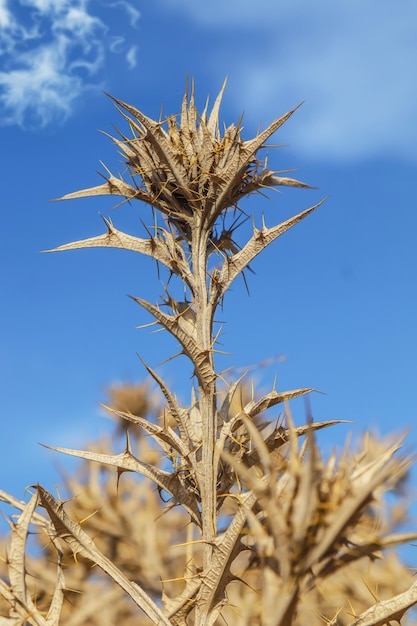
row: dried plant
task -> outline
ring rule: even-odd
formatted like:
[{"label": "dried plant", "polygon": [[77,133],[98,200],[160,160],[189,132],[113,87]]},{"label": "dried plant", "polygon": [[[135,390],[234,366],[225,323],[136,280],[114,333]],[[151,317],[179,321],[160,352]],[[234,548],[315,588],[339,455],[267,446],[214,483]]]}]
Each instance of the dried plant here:
[{"label": "dried plant", "polygon": [[[320,202],[275,226],[254,226],[246,243],[236,239],[245,217],[238,204],[246,196],[280,186],[308,188],[306,184],[270,170],[258,154],[267,141],[296,110],[288,112],[251,140],[243,140],[241,122],[221,130],[218,117],[224,86],[211,109],[197,114],[193,89],[186,89],[180,114],[156,122],[128,104],[112,98],[131,131],[111,138],[123,155],[130,181],[108,171],[104,184],[63,196],[67,199],[111,194],[130,202],[138,199],[154,208],[154,222],[144,239],[121,232],[106,218],[106,234],[61,246],[53,251],[92,247],[120,248],[148,255],[166,270],[166,281],[159,305],[137,296],[133,299],[177,340],[193,371],[190,406],[183,406],[158,372],[144,362],[146,370],[163,394],[164,406],[157,410],[146,386],[113,388],[106,408],[126,431],[127,443],[123,452],[115,452],[111,442],[100,441],[82,451],[63,448],[52,449],[84,460],[80,475],[65,480],[69,501],[58,500],[38,484],[27,504],[1,492],[0,498],[21,511],[16,522],[11,522],[11,538],[0,583],[3,611],[0,624],[160,624],[210,626],[218,623],[284,626],[320,623],[356,626],[381,626],[400,619],[417,601],[417,585],[404,565],[384,551],[415,539],[417,534],[394,532],[405,513],[400,509],[395,519],[388,519],[385,493],[400,489],[411,461],[399,452],[400,442],[381,442],[369,437],[355,455],[348,446],[343,454],[322,458],[314,433],[338,422],[330,421],[294,426],[288,409],[274,422],[265,421],[272,408],[313,391],[307,388],[284,391],[272,390],[259,396],[249,392],[243,377],[231,381],[214,366],[219,329],[214,317],[232,283],[269,244],[321,206]],[[30,556],[25,547],[32,527],[45,548],[41,554]],[[142,481],[126,477],[125,473],[141,474]],[[395,578],[389,576],[390,567],[396,570]]]}]

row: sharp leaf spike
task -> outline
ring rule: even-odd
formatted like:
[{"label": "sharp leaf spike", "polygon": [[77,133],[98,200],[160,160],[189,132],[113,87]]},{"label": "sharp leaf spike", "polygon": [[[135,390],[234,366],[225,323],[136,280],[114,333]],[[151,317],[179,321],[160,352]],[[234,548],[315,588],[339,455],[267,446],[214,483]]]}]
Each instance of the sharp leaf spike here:
[{"label": "sharp leaf spike", "polygon": [[168,408],[178,427],[182,440],[188,448],[191,442],[194,443],[193,431],[191,427],[189,415],[187,410],[180,406],[175,396],[171,392],[168,386],[160,376],[138,355],[138,357],[148,372],[159,386],[167,402]]},{"label": "sharp leaf spike", "polygon": [[78,553],[95,563],[119,585],[145,613],[154,623],[169,626],[170,623],[157,605],[145,591],[138,584],[131,581],[104,555],[100,552],[94,542],[82,528],[80,524],[69,518],[62,506],[62,503],[56,501],[50,493],[38,485],[37,489],[42,505],[47,511],[56,530],[58,536],[67,542],[73,550],[74,556]]},{"label": "sharp leaf spike", "polygon": [[169,493],[171,497],[185,508],[192,518],[194,522],[200,525],[200,514],[195,497],[191,496],[175,474],[162,470],[152,465],[141,461],[127,451],[117,455],[100,453],[87,450],[77,450],[59,447],[44,446],[44,447],[64,454],[114,467],[119,471],[125,471],[138,473],[151,480],[162,489]]},{"label": "sharp leaf spike", "polygon": [[327,199],[325,198],[318,203],[283,222],[273,227],[259,231],[255,229],[254,234],[241,250],[232,256],[227,258],[215,283],[211,284],[211,296],[212,300],[215,305],[219,302],[236,277],[249,265],[251,261],[273,241],[313,212]]},{"label": "sharp leaf spike", "polygon": [[218,126],[218,121],[219,111],[224,92],[227,82],[227,77],[224,81],[220,91],[214,103],[207,123],[207,127],[209,132],[212,136],[215,136],[216,130]]}]

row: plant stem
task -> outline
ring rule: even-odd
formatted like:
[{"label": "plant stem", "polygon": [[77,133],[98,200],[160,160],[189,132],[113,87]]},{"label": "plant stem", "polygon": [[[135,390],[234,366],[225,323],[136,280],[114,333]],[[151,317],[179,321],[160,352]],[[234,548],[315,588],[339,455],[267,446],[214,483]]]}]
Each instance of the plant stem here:
[{"label": "plant stem", "polygon": [[204,542],[203,559],[203,566],[204,570],[208,568],[211,562],[213,543],[216,533],[216,480],[214,464],[214,452],[216,440],[216,379],[214,371],[213,346],[212,312],[207,283],[207,236],[202,229],[198,228],[193,234],[192,260],[196,289],[195,295],[196,329],[198,345],[204,353],[210,374],[209,379],[198,380],[199,396],[199,407],[202,424],[202,445],[199,481],[201,493],[202,519],[202,537]]}]

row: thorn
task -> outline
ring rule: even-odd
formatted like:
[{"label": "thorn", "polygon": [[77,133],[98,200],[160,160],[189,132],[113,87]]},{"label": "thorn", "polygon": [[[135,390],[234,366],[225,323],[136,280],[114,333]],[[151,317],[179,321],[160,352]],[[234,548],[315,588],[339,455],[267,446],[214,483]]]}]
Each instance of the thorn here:
[{"label": "thorn", "polygon": [[185,354],[183,350],[181,350],[181,351],[166,359],[158,364],[158,367],[165,364],[178,357]]},{"label": "thorn", "polygon": [[128,426],[125,431],[126,435],[126,444],[125,453],[127,453],[132,454],[131,448],[131,444],[129,431]]},{"label": "thorn", "polygon": [[142,224],[142,225],[146,231],[150,238],[150,240],[154,241],[155,237],[153,236],[152,235],[150,231],[142,219],[140,219],[140,221]]},{"label": "thorn", "polygon": [[[241,273],[242,275],[242,276],[245,286],[248,295],[250,298],[250,293],[247,282],[243,269]],[[250,269],[248,265],[247,269]],[[250,271],[254,272],[251,270],[250,270]]]},{"label": "thorn", "polygon": [[99,160],[99,162],[104,169],[105,169],[107,173],[111,178],[112,174],[111,172],[104,163],[103,161]]},{"label": "thorn", "polygon": [[154,321],[149,323],[141,325],[134,327],[137,329],[141,329],[149,327],[156,325],[160,324],[159,323],[158,321]]}]

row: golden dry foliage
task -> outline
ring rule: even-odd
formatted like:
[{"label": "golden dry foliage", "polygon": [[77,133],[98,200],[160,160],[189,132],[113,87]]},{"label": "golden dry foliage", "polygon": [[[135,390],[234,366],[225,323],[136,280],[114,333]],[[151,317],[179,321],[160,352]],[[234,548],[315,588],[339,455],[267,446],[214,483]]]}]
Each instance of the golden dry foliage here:
[{"label": "golden dry foliage", "polygon": [[[416,539],[417,534],[395,532],[404,514],[400,508],[391,520],[385,495],[402,487],[411,460],[401,452],[401,442],[366,437],[355,453],[348,444],[343,454],[323,458],[314,437],[318,430],[337,424],[336,420],[295,426],[287,409],[277,417],[271,414],[274,407],[314,391],[308,388],[250,394],[242,377],[226,381],[226,375],[216,370],[215,356],[218,333],[214,315],[232,283],[270,243],[313,212],[320,203],[273,227],[254,226],[248,240],[240,245],[235,234],[241,222],[238,203],[244,196],[280,185],[307,189],[308,185],[271,171],[256,154],[294,111],[286,113],[253,139],[243,141],[241,123],[220,130],[218,116],[223,88],[210,111],[196,112],[193,90],[186,89],[180,115],[155,122],[130,105],[113,98],[132,135],[112,139],[124,157],[131,183],[109,173],[104,184],[63,197],[67,199],[108,194],[148,203],[154,210],[154,226],[146,226],[147,237],[141,238],[118,231],[108,219],[106,234],[62,246],[55,250],[108,246],[147,254],[166,270],[167,280],[159,303],[154,304],[138,296],[133,299],[176,339],[193,369],[189,406],[184,406],[156,370],[144,362],[145,369],[161,391],[165,404],[156,411],[147,386],[111,388],[106,408],[126,433],[125,449],[103,440],[82,451],[63,448],[53,449],[84,460],[79,474],[66,479],[66,499],[56,498],[38,484],[27,504],[1,492],[0,498],[21,512],[13,523],[0,583],[3,616],[0,624],[72,625],[145,624],[211,626],[215,624],[281,626],[332,624],[343,626],[385,626],[397,621],[405,624],[404,613],[417,602],[417,585],[405,566],[388,550]],[[29,529],[35,530],[42,552],[27,552]],[[184,288],[182,300],[176,297],[179,283]]]},{"label": "golden dry foliage", "polygon": [[[282,439],[274,455],[267,451],[251,423],[249,428],[251,440],[246,443],[239,462],[232,462],[240,478],[235,484],[235,496],[227,499],[222,508],[223,525],[227,526],[229,517],[237,513],[246,500],[246,519],[239,537],[241,551],[234,561],[232,571],[234,578],[227,588],[227,603],[221,614],[230,626],[268,623],[265,614],[279,618],[277,598],[283,581],[280,577],[269,585],[267,565],[284,558],[288,568],[307,569],[311,551],[324,552],[328,535],[337,534],[332,547],[309,574],[301,576],[301,585],[297,592],[297,614],[292,614],[290,623],[295,625],[331,623],[343,626],[354,623],[354,615],[365,611],[374,600],[384,601],[412,586],[413,576],[392,551],[382,559],[382,548],[409,540],[410,536],[393,534],[394,528],[406,518],[406,508],[388,508],[384,498],[385,489],[397,490],[410,462],[393,456],[396,446],[369,436],[365,437],[355,454],[349,448],[338,459],[333,455],[324,463],[313,440],[305,441],[302,450],[287,441],[292,429],[274,430],[262,440]],[[93,540],[98,550],[156,600],[163,593],[170,597],[180,597],[186,584],[191,585],[201,566],[201,546],[191,542],[195,536],[187,514],[178,507],[168,508],[149,480],[138,480],[125,472],[118,478],[116,472],[96,464],[83,463],[75,475],[63,478],[62,492],[65,496],[65,510]],[[76,556],[62,543],[62,565],[65,578],[64,600],[59,621],[64,626],[104,626],[122,623],[128,626],[151,623],[121,589],[79,552]],[[26,557],[26,582],[34,605],[42,614],[48,611],[56,581],[57,553],[45,520],[36,526],[36,556]],[[124,397],[126,410],[142,404],[151,415],[162,411],[150,405],[147,385],[127,385],[110,388],[109,399]],[[130,444],[140,458],[154,458],[156,452],[147,438],[133,436]],[[266,505],[256,513],[245,487],[246,480],[253,484],[253,491],[260,489]],[[13,554],[5,541],[2,551],[1,578],[7,579],[7,562]],[[111,441],[100,440],[89,448],[112,454]],[[4,593],[0,611],[6,616],[9,606]],[[232,411],[243,409],[236,396]],[[308,434],[308,426],[297,430],[299,435]],[[245,386],[240,395],[247,399],[249,391]],[[241,425],[240,439],[244,440],[244,429]],[[260,468],[267,469],[261,477]]]}]

